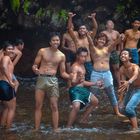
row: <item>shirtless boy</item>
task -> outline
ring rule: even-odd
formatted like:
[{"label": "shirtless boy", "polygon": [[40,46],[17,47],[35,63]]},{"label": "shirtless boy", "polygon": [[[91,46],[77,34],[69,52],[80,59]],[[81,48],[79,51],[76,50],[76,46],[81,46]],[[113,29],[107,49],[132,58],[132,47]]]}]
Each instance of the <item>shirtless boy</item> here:
[{"label": "shirtless boy", "polygon": [[50,106],[52,113],[52,117],[53,129],[56,133],[58,130],[59,113],[58,110],[58,103],[59,93],[58,80],[56,76],[56,74],[59,66],[60,68],[60,73],[63,78],[69,78],[69,76],[65,71],[65,56],[62,52],[58,50],[58,48],[60,44],[60,39],[58,35],[56,34],[52,34],[50,38],[50,46],[46,48],[41,48],[38,52],[37,56],[36,56],[34,64],[32,67],[33,71],[38,75],[37,84],[36,82],[35,99],[35,103],[36,101],[35,108],[35,130],[38,130],[40,127],[40,125],[42,113],[41,108],[42,110],[43,102],[45,94],[47,94],[49,98],[50,102]]},{"label": "shirtless boy", "polygon": [[4,107],[3,112],[2,110],[1,120],[0,122],[2,126],[5,126],[6,128],[10,128],[12,124],[13,119],[15,114],[16,104],[15,99],[16,101],[15,88],[15,84],[13,82],[13,74],[14,66],[11,59],[13,58],[14,54],[14,48],[10,43],[6,42],[3,47],[3,56],[1,60],[0,67],[1,67],[0,70],[0,100],[3,101]]},{"label": "shirtless boy", "polygon": [[[91,38],[87,33],[87,35],[90,45],[90,47],[91,57],[94,63],[93,66],[93,70],[91,76],[91,81],[93,82],[97,82],[97,80],[103,80],[104,86],[105,91],[113,107],[115,113],[119,116],[123,116],[124,115],[120,114],[118,107],[118,103],[116,98],[114,90],[112,74],[111,75],[109,63],[110,55],[115,46],[120,43],[121,39],[121,37],[117,38],[113,43],[108,46],[106,46],[107,42],[107,38],[108,39],[106,35],[102,33],[101,32],[97,38],[96,47],[94,44]],[[92,89],[94,94],[95,93],[98,92],[98,88],[94,87]]]},{"label": "shirtless boy", "polygon": [[[117,48],[115,45],[111,53],[110,58],[110,62],[111,66],[113,69],[114,75],[117,82],[118,87],[120,82],[119,77],[120,77],[119,74],[119,63],[120,59],[119,58],[119,54],[122,48],[122,44],[118,44],[120,45],[117,45]],[[112,44],[120,35],[118,31],[114,30],[114,24],[112,20],[108,20],[106,24],[106,31],[105,29],[102,33],[106,34],[108,38],[108,44]]]},{"label": "shirtless boy", "polygon": [[131,123],[132,127],[132,130],[136,132],[138,130],[138,126],[136,114],[136,107],[139,105],[140,101],[140,69],[137,65],[130,62],[132,58],[130,52],[127,50],[123,50],[121,53],[120,58],[123,64],[122,65],[120,69],[121,83],[121,85],[118,91],[121,94],[125,94],[124,101],[124,106],[125,114],[129,119]]},{"label": "shirtless boy", "polygon": [[138,42],[140,38],[140,31],[138,30],[140,26],[140,21],[136,20],[132,23],[132,29],[129,29],[125,31],[125,37],[124,44],[124,48],[126,48],[130,50],[132,57],[132,62],[136,64],[139,64],[139,57],[138,50],[139,52],[138,47]]},{"label": "shirtless boy", "polygon": [[[13,59],[13,62],[14,66],[17,64],[20,59],[22,55],[22,52],[24,48],[24,43],[21,39],[17,39],[14,44],[14,49],[15,47],[14,51],[15,55]],[[13,80],[16,85],[15,89],[16,93],[19,86],[19,83],[14,74],[13,76]]]},{"label": "shirtless boy", "polygon": [[98,104],[98,99],[91,93],[90,92],[88,88],[86,88],[94,85],[101,86],[101,82],[93,83],[94,82],[85,81],[85,75],[86,71],[84,65],[84,64],[86,60],[87,55],[88,57],[88,52],[87,48],[83,47],[81,47],[77,49],[76,56],[76,60],[74,64],[72,66],[72,71],[73,77],[71,81],[72,85],[73,86],[69,89],[69,93],[72,104],[72,109],[70,113],[68,122],[67,127],[70,128],[72,127],[72,125],[76,119],[78,111],[84,107],[88,105],[84,114],[81,120],[82,124],[83,123],[87,122],[87,117],[93,110]]},{"label": "shirtless boy", "polygon": [[[62,43],[61,47],[64,51],[64,53],[66,57],[66,71],[69,73],[71,73],[71,65],[74,63],[75,59],[76,48],[74,43],[70,35],[68,29],[67,32],[63,34],[62,42],[61,45]],[[67,87],[69,88],[71,85],[70,86],[70,82],[68,79]],[[74,32],[77,36],[77,32],[75,31]]]},{"label": "shirtless boy", "polygon": [[[71,36],[75,44],[76,50],[80,47],[84,47],[88,49],[88,55],[85,63],[86,73],[86,78],[85,76],[86,80],[90,81],[88,80],[90,80],[90,76],[92,71],[92,64],[90,54],[89,47],[89,43],[86,35],[87,31],[87,29],[85,25],[81,25],[79,26],[78,35],[75,34],[73,30],[73,27],[72,18],[76,15],[72,13],[69,13],[68,25],[68,29]],[[91,18],[93,23],[93,27],[94,27],[92,31],[89,32],[92,38],[94,38],[96,34],[98,26],[95,18],[96,14],[94,13],[93,13],[88,17]]]}]

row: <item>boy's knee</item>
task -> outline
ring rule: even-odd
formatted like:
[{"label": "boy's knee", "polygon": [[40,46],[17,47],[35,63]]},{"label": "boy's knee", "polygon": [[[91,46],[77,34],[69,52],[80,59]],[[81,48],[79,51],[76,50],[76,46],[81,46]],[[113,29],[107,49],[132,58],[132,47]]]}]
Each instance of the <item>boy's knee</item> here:
[{"label": "boy's knee", "polygon": [[35,108],[37,110],[41,110],[42,108],[42,103],[36,103]]},{"label": "boy's knee", "polygon": [[99,100],[95,97],[91,100],[91,104],[95,106],[98,106],[99,102]]},{"label": "boy's knee", "polygon": [[58,107],[57,104],[53,104],[52,102],[51,106],[51,110],[54,112],[58,111]]},{"label": "boy's knee", "polygon": [[77,113],[80,109],[80,105],[79,104],[77,105],[73,105],[73,110],[77,111]]}]

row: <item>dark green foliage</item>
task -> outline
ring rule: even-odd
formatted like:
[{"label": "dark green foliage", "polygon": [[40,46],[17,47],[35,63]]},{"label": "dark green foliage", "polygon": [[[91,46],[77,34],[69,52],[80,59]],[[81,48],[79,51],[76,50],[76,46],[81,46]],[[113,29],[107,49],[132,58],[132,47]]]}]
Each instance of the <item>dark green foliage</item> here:
[{"label": "dark green foliage", "polygon": [[8,1],[4,1],[1,5],[1,9],[3,9],[2,13],[0,17],[0,28],[8,28],[12,26],[17,26],[30,27],[34,28],[35,27],[42,27],[53,26],[56,28],[65,27],[67,19],[67,15],[69,11],[73,11],[77,14],[76,21],[79,18],[85,19],[87,15],[94,11],[97,13],[97,17],[98,23],[101,23],[108,19],[112,18],[120,24],[124,24],[124,27],[130,25],[131,20],[135,19],[136,18],[140,16],[139,0],[115,0],[117,1],[111,0],[106,1],[102,0],[64,0],[52,0],[54,1],[48,0],[6,0]]}]

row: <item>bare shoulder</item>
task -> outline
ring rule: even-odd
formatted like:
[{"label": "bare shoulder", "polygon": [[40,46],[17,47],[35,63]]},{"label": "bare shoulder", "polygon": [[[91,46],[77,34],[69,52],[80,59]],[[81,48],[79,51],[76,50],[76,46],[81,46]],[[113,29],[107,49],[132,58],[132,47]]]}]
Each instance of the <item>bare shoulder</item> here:
[{"label": "bare shoulder", "polygon": [[107,32],[108,31],[104,30],[100,33],[107,34]]},{"label": "bare shoulder", "polygon": [[10,57],[8,56],[3,56],[2,61],[10,61]]},{"label": "bare shoulder", "polygon": [[40,48],[38,52],[41,54],[43,54],[45,52],[49,51],[49,47],[45,48]]},{"label": "bare shoulder", "polygon": [[75,71],[79,69],[79,67],[75,62],[72,66],[72,72],[74,70]]},{"label": "bare shoulder", "polygon": [[59,50],[57,50],[57,53],[61,56],[65,56],[64,53]]},{"label": "bare shoulder", "polygon": [[139,66],[138,65],[133,63],[132,66],[133,69],[139,69]]},{"label": "bare shoulder", "polygon": [[120,34],[117,30],[113,30],[114,33],[118,35]]},{"label": "bare shoulder", "polygon": [[65,58],[65,54],[63,53],[59,50],[56,52],[59,58],[60,57],[61,57],[63,61]]},{"label": "bare shoulder", "polygon": [[125,34],[128,34],[132,32],[132,29],[127,29],[125,32]]}]

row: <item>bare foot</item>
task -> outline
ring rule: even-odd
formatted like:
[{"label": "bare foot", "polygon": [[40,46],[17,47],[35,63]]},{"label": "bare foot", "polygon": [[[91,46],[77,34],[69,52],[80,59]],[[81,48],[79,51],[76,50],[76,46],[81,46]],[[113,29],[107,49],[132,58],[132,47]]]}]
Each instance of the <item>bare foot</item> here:
[{"label": "bare foot", "polygon": [[53,129],[53,132],[56,133],[60,133],[61,131],[61,129],[59,128],[55,129]]},{"label": "bare foot", "polygon": [[130,123],[130,120],[128,119],[121,121],[124,123]]},{"label": "bare foot", "polygon": [[133,134],[138,133],[140,132],[140,129],[138,128],[131,128],[133,129],[127,132],[130,133],[135,133]]},{"label": "bare foot", "polygon": [[126,116],[120,113],[115,114],[119,117],[126,117]]},{"label": "bare foot", "polygon": [[35,128],[30,131],[32,132],[38,132],[40,130]]}]

